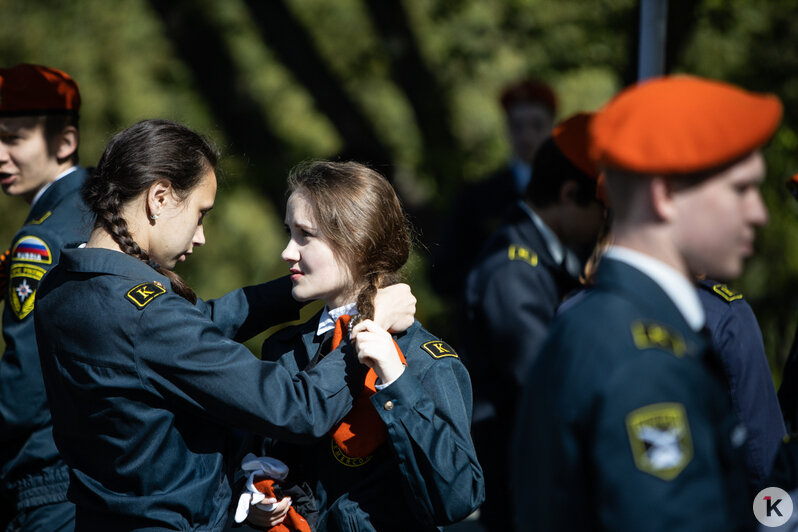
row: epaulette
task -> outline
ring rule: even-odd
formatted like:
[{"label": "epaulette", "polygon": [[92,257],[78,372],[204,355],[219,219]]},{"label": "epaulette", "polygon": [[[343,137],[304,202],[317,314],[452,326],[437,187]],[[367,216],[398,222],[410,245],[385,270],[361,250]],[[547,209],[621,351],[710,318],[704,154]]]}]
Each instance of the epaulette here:
[{"label": "epaulette", "polygon": [[717,295],[726,301],[729,302],[743,298],[743,295],[730,289],[726,284],[718,283],[712,285],[711,289],[713,293]]},{"label": "epaulette", "polygon": [[166,292],[166,290],[162,283],[155,281],[138,284],[126,292],[126,298],[139,309],[143,309],[156,298]]},{"label": "epaulette", "polygon": [[425,342],[421,346],[421,348],[431,355],[433,358],[438,359],[446,357],[450,357],[459,358],[454,349],[442,340],[433,340]]},{"label": "epaulette", "polygon": [[45,220],[51,216],[52,212],[53,211],[48,211],[45,213],[39,218],[30,221],[25,225],[38,225],[45,221]]},{"label": "epaulette", "polygon": [[520,260],[526,262],[532,266],[538,266],[538,255],[530,249],[522,246],[511,244],[508,248],[507,255],[510,260]]}]

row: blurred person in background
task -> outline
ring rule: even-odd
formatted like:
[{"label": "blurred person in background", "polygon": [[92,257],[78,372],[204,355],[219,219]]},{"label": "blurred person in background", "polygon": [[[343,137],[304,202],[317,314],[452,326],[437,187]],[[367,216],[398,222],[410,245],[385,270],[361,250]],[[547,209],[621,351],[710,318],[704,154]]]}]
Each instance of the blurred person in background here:
[{"label": "blurred person in background", "polygon": [[486,475],[486,500],[480,510],[480,520],[488,531],[513,530],[510,493],[511,435],[524,378],[537,355],[557,308],[566,295],[578,287],[583,266],[593,248],[605,218],[605,207],[596,197],[597,170],[587,156],[587,130],[591,114],[580,113],[562,122],[538,150],[532,165],[532,177],[523,199],[518,201],[505,224],[491,237],[467,279],[465,294],[465,322],[462,328],[463,358],[472,376],[475,401],[473,424],[474,442]]},{"label": "blurred person in background", "polygon": [[512,157],[508,163],[483,180],[465,185],[451,204],[450,212],[442,227],[438,240],[430,246],[431,256],[431,279],[433,288],[441,295],[457,301],[461,298],[467,274],[485,243],[524,196],[533,172],[532,165],[535,154],[543,142],[550,136],[557,110],[557,98],[552,89],[544,83],[530,78],[507,86],[501,93],[500,102],[505,116]]}]

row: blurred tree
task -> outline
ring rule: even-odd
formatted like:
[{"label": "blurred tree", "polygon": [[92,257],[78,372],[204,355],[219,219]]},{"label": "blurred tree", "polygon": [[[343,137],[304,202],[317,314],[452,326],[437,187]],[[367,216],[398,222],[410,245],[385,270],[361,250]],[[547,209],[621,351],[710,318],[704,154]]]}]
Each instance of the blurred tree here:
[{"label": "blurred tree", "polygon": [[[301,159],[349,157],[365,160],[392,177],[421,232],[421,243],[428,243],[452,194],[461,182],[479,179],[507,159],[503,117],[495,98],[503,85],[528,75],[549,81],[561,98],[561,118],[580,110],[594,110],[636,76],[638,2],[634,0],[504,0],[496,3],[479,0],[228,0],[118,0],[111,4],[103,0],[3,0],[0,6],[6,23],[0,29],[0,65],[27,61],[54,65],[72,74],[81,86],[84,102],[81,120],[81,159],[85,165],[96,161],[110,134],[143,117],[165,117],[181,121],[212,136],[226,151],[218,203],[208,221],[209,245],[180,269],[202,296],[211,297],[242,284],[270,278],[285,272],[280,260],[284,174]],[[666,68],[735,82],[754,90],[774,91],[785,101],[786,113],[782,128],[766,150],[770,174],[763,191],[772,216],[744,277],[738,283],[758,314],[774,369],[778,371],[791,341],[798,307],[789,290],[798,282],[798,239],[790,238],[795,228],[798,205],[785,194],[783,180],[798,170],[795,155],[798,144],[798,6],[787,0],[670,0]],[[406,271],[419,297],[419,315],[434,330],[445,334],[450,309],[430,292],[426,280],[428,258],[422,246],[414,255]],[[8,242],[27,211],[26,204],[0,197],[0,244]]]}]

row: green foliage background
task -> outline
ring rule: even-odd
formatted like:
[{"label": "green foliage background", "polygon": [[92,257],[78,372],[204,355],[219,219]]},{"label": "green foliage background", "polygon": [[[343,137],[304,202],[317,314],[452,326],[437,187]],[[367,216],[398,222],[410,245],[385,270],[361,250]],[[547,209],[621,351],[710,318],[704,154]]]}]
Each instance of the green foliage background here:
[{"label": "green foliage background", "polygon": [[[502,116],[495,97],[504,84],[529,75],[550,81],[561,97],[561,119],[578,110],[596,110],[628,80],[635,64],[637,3],[632,0],[501,0],[405,0],[401,2],[424,63],[431,71],[452,114],[449,126],[460,152],[439,156],[457,158],[457,173],[438,175],[425,166],[422,132],[407,96],[390,76],[390,57],[406,43],[382,36],[369,16],[367,0],[284,0],[284,4],[297,19],[346,94],[362,109],[381,141],[389,148],[395,183],[410,212],[432,212],[432,217],[419,216],[420,241],[429,243],[458,183],[478,179],[503,162],[508,154]],[[262,183],[285,180],[282,171],[264,171],[234,145],[197,83],[195,74],[176,51],[174,40],[154,6],[161,0],[0,0],[0,65],[33,62],[62,68],[79,82],[83,99],[80,157],[85,166],[95,163],[110,135],[141,118],[164,117],[183,122],[213,137],[227,154],[216,208],[207,219],[208,243],[179,271],[204,298],[214,297],[241,285],[270,279],[286,272],[278,256],[284,244],[281,200],[263,194]],[[793,1],[713,0],[673,2],[671,21],[680,36],[669,62],[673,70],[732,81],[753,90],[774,92],[785,101],[784,125],[766,150],[769,174],[763,191],[772,219],[760,235],[757,254],[735,287],[744,292],[758,315],[777,382],[796,322],[796,303],[789,290],[798,282],[798,240],[791,238],[798,206],[785,192],[784,180],[798,169],[798,47],[798,7]],[[182,2],[208,17],[242,75],[234,81],[255,98],[269,127],[284,144],[284,155],[291,161],[338,156],[344,144],[335,125],[260,36],[244,0]],[[422,245],[411,260],[407,274],[419,300],[419,318],[442,334],[450,327],[448,303],[437,298],[426,284],[427,255]],[[25,204],[12,198],[0,198],[0,242],[8,242],[28,210]]]}]

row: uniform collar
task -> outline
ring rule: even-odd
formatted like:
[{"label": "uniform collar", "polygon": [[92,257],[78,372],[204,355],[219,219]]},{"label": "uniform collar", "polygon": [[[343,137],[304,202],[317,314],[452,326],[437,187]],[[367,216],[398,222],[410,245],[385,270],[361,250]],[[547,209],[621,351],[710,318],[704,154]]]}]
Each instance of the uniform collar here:
[{"label": "uniform collar", "polygon": [[349,315],[353,316],[358,314],[356,303],[349,303],[349,304],[330,310],[325,306],[320,317],[316,333],[318,337],[335,328],[335,324],[339,317],[345,315]]},{"label": "uniform collar", "polygon": [[605,253],[605,257],[627,264],[646,275],[658,285],[674,304],[693,331],[699,331],[705,324],[705,313],[701,304],[695,285],[679,272],[663,262],[648,255],[626,248],[612,245]]},{"label": "uniform collar", "polygon": [[162,275],[138,258],[131,256],[119,251],[101,248],[79,248],[77,243],[67,245],[62,250],[59,265],[67,271],[81,273],[100,273],[116,275],[149,281],[156,280],[167,286],[171,286],[168,278]]},{"label": "uniform collar", "polygon": [[523,210],[532,221],[538,230],[545,243],[546,247],[555,263],[563,266],[573,278],[578,278],[582,270],[582,266],[576,254],[563,245],[556,235],[527,203],[522,200],[518,202],[519,207]]},{"label": "uniform collar", "polygon": [[38,192],[34,198],[26,223],[32,220],[37,219],[44,215],[48,210],[52,210],[62,199],[71,193],[80,189],[87,175],[85,169],[74,165],[73,167],[62,173],[52,182],[46,185]]}]

